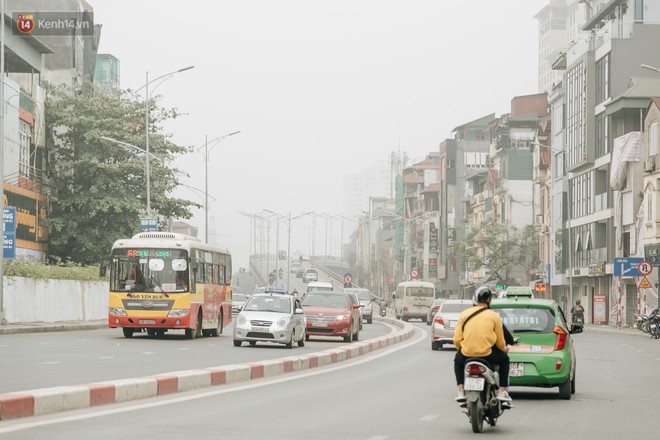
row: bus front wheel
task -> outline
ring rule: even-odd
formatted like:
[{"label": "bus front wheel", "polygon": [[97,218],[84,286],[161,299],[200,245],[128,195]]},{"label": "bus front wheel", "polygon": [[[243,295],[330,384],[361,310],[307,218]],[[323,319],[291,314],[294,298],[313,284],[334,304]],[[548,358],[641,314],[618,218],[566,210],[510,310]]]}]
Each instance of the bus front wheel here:
[{"label": "bus front wheel", "polygon": [[201,336],[202,330],[202,317],[201,310],[198,314],[197,324],[196,328],[192,328],[185,329],[185,334],[187,339],[194,339]]},{"label": "bus front wheel", "polygon": [[134,332],[134,328],[122,327],[124,337],[129,338],[131,338],[132,337]]}]

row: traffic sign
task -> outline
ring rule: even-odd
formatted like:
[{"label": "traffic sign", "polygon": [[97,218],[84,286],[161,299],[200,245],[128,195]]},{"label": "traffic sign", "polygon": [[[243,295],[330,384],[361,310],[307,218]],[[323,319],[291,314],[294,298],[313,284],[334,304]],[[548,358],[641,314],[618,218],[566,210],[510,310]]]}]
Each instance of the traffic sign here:
[{"label": "traffic sign", "polygon": [[346,273],[344,276],[343,281],[344,279],[344,288],[351,288],[352,286],[352,276],[350,273]]},{"label": "traffic sign", "polygon": [[412,280],[416,280],[417,279],[419,274],[417,270],[413,268],[410,273],[410,276]]},{"label": "traffic sign", "polygon": [[625,277],[636,277],[640,276],[638,269],[638,265],[645,259],[641,257],[627,257],[623,258],[619,257],[615,257],[614,262],[614,276]]},{"label": "traffic sign", "polygon": [[650,261],[644,260],[644,261],[640,262],[638,266],[638,272],[642,275],[644,276],[648,275],[652,272],[653,268],[653,267]]},{"label": "traffic sign", "polygon": [[646,276],[644,276],[638,287],[641,289],[645,289],[653,287]]}]

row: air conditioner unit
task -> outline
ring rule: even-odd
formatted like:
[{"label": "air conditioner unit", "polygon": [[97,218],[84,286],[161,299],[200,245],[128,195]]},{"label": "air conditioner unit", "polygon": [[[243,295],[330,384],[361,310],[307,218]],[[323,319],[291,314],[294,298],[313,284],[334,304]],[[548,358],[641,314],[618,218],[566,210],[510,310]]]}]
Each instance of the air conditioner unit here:
[{"label": "air conditioner unit", "polygon": [[650,156],[649,158],[644,161],[644,171],[647,172],[654,171],[655,169],[655,156]]}]

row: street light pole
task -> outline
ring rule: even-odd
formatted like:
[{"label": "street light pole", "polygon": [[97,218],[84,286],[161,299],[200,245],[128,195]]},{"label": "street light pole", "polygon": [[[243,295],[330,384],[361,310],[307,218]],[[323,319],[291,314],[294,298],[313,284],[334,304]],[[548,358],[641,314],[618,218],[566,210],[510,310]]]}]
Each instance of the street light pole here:
[{"label": "street light pole", "polygon": [[[208,136],[205,134],[204,154],[205,168],[205,230],[205,242],[209,244],[208,231],[208,168],[209,156],[210,151],[208,147],[208,143],[212,143],[211,149],[221,141],[226,138],[234,135],[240,133],[240,131],[236,131],[216,138],[208,142]],[[198,151],[202,148],[200,147]]]},{"label": "street light pole", "polygon": [[150,96],[149,89],[149,84],[161,79],[167,79],[174,74],[195,68],[193,66],[189,66],[163,75],[149,81],[149,72],[146,72],[146,81],[144,86],[145,88],[145,139],[146,161],[147,199],[147,216],[151,218],[151,201],[150,178],[150,161],[149,126],[149,119],[150,115],[149,108],[149,100]]},{"label": "street light pole", "polygon": [[4,124],[5,102],[4,92],[5,84],[4,85],[5,74],[5,0],[0,0],[0,107],[1,105],[0,114],[0,212],[3,218],[2,225],[3,252],[0,256],[0,325],[6,325],[4,306],[4,163],[5,165],[4,156]]}]

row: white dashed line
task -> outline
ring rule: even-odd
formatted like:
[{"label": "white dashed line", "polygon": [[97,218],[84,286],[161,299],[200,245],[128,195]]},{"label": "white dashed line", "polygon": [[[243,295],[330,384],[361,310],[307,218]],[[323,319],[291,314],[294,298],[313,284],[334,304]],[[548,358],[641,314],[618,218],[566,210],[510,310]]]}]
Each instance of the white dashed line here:
[{"label": "white dashed line", "polygon": [[427,415],[425,416],[420,418],[419,421],[430,421],[438,417],[438,415]]},{"label": "white dashed line", "polygon": [[376,436],[373,436],[366,439],[367,440],[384,440],[390,438],[390,436],[380,435]]},{"label": "white dashed line", "polygon": [[60,364],[63,362],[59,361],[50,361],[48,362],[42,362],[42,365],[51,365]]},{"label": "white dashed line", "polygon": [[189,347],[185,347],[183,348],[182,348],[177,349],[181,351],[190,350],[190,349]]},{"label": "white dashed line", "polygon": [[155,353],[153,352],[144,352],[140,354],[144,355],[151,355]]},{"label": "white dashed line", "polygon": [[98,359],[113,359],[117,357],[115,356],[102,356],[100,357],[96,358]]}]

